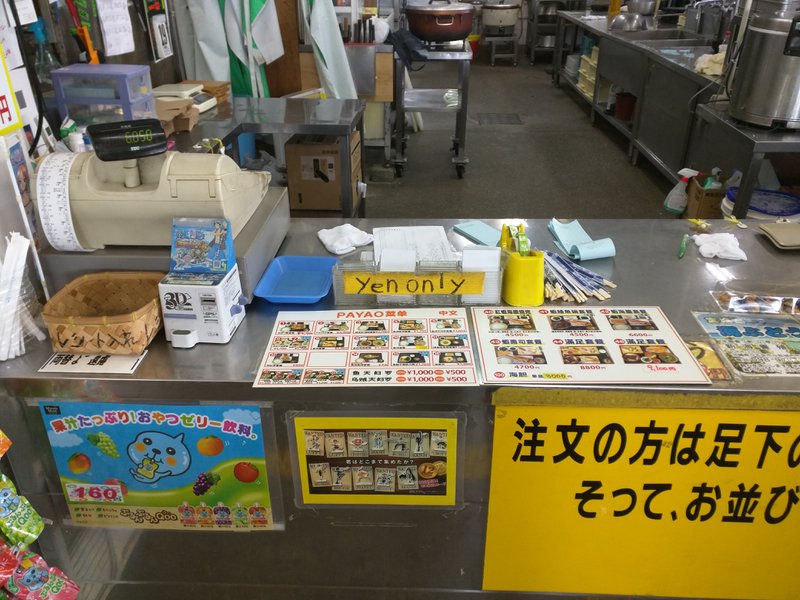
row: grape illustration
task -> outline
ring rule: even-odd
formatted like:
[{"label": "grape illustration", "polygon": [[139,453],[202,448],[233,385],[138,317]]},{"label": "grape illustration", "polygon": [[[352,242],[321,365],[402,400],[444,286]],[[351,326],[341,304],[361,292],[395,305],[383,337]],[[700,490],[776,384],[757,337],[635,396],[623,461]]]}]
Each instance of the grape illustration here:
[{"label": "grape illustration", "polygon": [[105,454],[113,458],[119,458],[120,455],[115,443],[109,435],[103,432],[95,433],[87,435],[87,441],[94,446],[95,446]]},{"label": "grape illustration", "polygon": [[212,486],[216,484],[220,479],[219,475],[212,473],[205,473],[201,472],[198,476],[193,486],[193,493],[197,496],[201,496],[210,490]]}]

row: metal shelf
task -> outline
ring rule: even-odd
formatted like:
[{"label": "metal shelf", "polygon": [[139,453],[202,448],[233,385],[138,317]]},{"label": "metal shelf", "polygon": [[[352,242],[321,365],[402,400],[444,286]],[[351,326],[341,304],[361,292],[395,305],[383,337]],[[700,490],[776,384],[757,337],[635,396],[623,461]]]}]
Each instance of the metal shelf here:
[{"label": "metal shelf", "polygon": [[403,101],[405,110],[415,112],[457,112],[461,107],[461,96],[458,89],[452,88],[450,89],[419,89],[405,90],[403,93]]},{"label": "metal shelf", "polygon": [[578,86],[576,81],[573,80],[570,74],[569,75],[563,67],[559,70],[560,80],[566,83],[581,96],[581,98],[591,105],[592,103],[592,98],[587,96]]},{"label": "metal shelf", "polygon": [[626,138],[631,139],[633,135],[632,128],[632,122],[623,121],[611,115],[605,113],[605,107],[599,103],[595,103],[594,108],[595,112],[611,124],[616,129],[625,135]]}]

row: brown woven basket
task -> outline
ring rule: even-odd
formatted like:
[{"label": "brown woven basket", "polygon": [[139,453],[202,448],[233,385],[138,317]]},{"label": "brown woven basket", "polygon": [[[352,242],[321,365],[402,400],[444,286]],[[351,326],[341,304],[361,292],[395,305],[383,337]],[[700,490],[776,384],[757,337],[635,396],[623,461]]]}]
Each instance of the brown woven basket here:
[{"label": "brown woven basket", "polygon": [[165,274],[157,272],[105,272],[84,275],[71,281],[46,303],[42,315],[48,327],[53,349],[58,352],[117,354],[141,354],[162,327],[158,288],[158,284]]}]

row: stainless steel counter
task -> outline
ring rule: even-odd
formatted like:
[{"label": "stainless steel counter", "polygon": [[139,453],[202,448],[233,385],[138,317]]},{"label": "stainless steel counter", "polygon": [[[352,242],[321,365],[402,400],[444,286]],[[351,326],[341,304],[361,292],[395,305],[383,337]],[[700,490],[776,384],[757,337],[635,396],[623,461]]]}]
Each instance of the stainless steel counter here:
[{"label": "stainless steel counter", "polygon": [[[695,336],[703,334],[690,312],[694,310],[713,310],[715,306],[708,292],[718,284],[713,275],[705,266],[710,262],[720,264],[735,278],[765,283],[785,282],[798,260],[792,252],[780,252],[753,228],[734,230],[749,260],[745,262],[702,259],[691,244],[684,259],[677,260],[677,250],[682,235],[688,231],[687,222],[679,220],[582,220],[583,227],[596,239],[611,237],[617,248],[616,258],[591,261],[587,266],[618,284],[610,302],[616,305],[652,305],[661,306],[680,334],[686,336]],[[226,345],[201,344],[190,350],[173,349],[160,336],[150,348],[147,358],[132,376],[112,378],[120,383],[177,381],[182,382],[215,382],[250,384],[279,310],[326,310],[334,307],[332,293],[315,306],[277,305],[258,299],[247,307],[247,317],[231,342]],[[324,218],[295,220],[278,254],[285,255],[328,255],[316,236],[318,230],[349,222],[362,229],[399,225],[399,221],[379,219],[348,220]],[[0,378],[7,380],[48,381],[54,376],[36,373],[51,352],[49,343],[33,344],[28,354],[14,361],[0,364]],[[798,380],[789,378],[753,378],[732,386],[738,391],[755,392],[796,392]],[[529,220],[528,225],[531,238],[538,248],[556,250],[544,220]],[[459,249],[469,242],[451,229],[458,221],[404,220],[403,225],[440,224],[445,227],[454,246]],[[712,391],[728,387],[716,385],[709,388],[686,387],[693,391]],[[716,222],[714,231],[731,231],[724,222]],[[502,221],[487,221],[498,227]],[[274,390],[261,390],[269,396]]]},{"label": "stainless steel counter", "polygon": [[[556,599],[557,594],[513,595],[481,592],[491,463],[494,409],[490,403],[495,387],[431,388],[386,387],[322,389],[251,388],[252,378],[279,309],[308,310],[332,308],[329,296],[317,305],[273,305],[261,300],[248,307],[244,323],[228,345],[200,345],[191,350],[172,349],[160,334],[134,375],[90,379],[39,374],[37,370],[51,351],[48,343],[35,344],[24,357],[0,364],[0,426],[15,442],[7,458],[19,491],[50,521],[38,543],[49,564],[60,567],[83,586],[81,600],[140,600],[147,597],[177,600],[214,597],[259,600],[267,597],[299,599],[333,598],[402,600],[406,598],[437,599],[532,597]],[[273,503],[283,507],[285,532],[250,533],[173,531],[76,527],[71,524],[38,406],[38,399],[119,402],[196,403],[271,402],[269,422],[275,426],[277,448],[269,463],[281,486],[272,488]],[[413,417],[424,411],[465,416],[463,456],[458,468],[464,485],[456,510],[433,508],[305,508],[296,506],[287,417],[297,411],[319,411],[338,414],[354,411],[385,412]],[[735,277],[766,282],[791,281],[796,255],[780,253],[753,230],[735,230],[749,261],[702,260],[692,245],[680,261],[676,253],[687,222],[675,220],[584,221],[582,225],[593,238],[612,237],[618,250],[616,258],[592,261],[586,265],[618,283],[611,301],[616,305],[660,305],[683,337],[701,334],[689,311],[713,307],[708,291],[716,282],[705,264],[717,263]],[[531,389],[537,403],[567,405],[578,419],[584,407],[599,407],[613,413],[618,407],[731,408],[800,410],[796,378],[747,379],[736,384],[672,388],[614,386],[609,392],[570,396],[571,387]],[[341,219],[296,219],[281,249],[281,254],[326,254],[315,233],[346,221]],[[443,224],[457,249],[468,242],[451,230],[456,221],[351,220],[360,229],[392,225]],[[531,238],[539,248],[554,248],[544,220],[528,221]],[[640,395],[637,390],[668,393]]]},{"label": "stainless steel counter", "polygon": [[[600,39],[600,45],[614,46],[611,58],[618,63],[613,70],[639,82],[635,89],[627,89],[639,98],[632,124],[621,123],[597,109],[598,98],[594,99],[592,117],[599,114],[632,141],[628,151],[635,163],[639,152],[644,153],[665,176],[677,182],[677,171],[684,166],[708,172],[712,167],[721,167],[727,174],[739,169],[743,176],[733,214],[741,218],[746,215],[752,193],[755,188],[762,162],[768,153],[790,153],[800,151],[800,132],[785,130],[770,130],[739,122],[729,116],[726,103],[708,103],[721,84],[720,78],[705,76],[693,71],[698,57],[713,52],[700,36],[681,30],[661,28],[631,32],[609,30],[605,17],[588,16],[578,11],[558,11],[560,40],[564,40],[566,25],[576,27]],[[563,71],[563,49],[554,53],[554,82],[558,84]],[[599,70],[611,71],[608,63],[604,64],[601,51]]]},{"label": "stainless steel counter", "polygon": [[[710,54],[712,50],[710,45],[674,46],[666,48],[661,45],[667,38],[660,37],[664,31],[674,31],[674,29],[659,28],[652,30],[643,30],[632,32],[627,32],[609,29],[606,17],[586,16],[584,12],[578,11],[560,11],[556,14],[566,21],[576,25],[599,38],[608,38],[646,53],[652,58],[665,65],[680,71],[683,76],[700,82],[704,85],[716,82],[718,78],[704,75],[694,72],[695,60],[704,54]],[[702,42],[702,38],[686,32],[685,37],[668,40],[674,44]],[[657,42],[651,45],[650,41]]]}]

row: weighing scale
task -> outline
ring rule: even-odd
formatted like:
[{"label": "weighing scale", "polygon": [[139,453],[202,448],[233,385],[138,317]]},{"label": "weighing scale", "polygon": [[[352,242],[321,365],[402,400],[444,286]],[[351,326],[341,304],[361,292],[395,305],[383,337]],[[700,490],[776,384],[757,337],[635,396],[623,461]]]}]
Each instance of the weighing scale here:
[{"label": "weighing scale", "polygon": [[159,86],[153,89],[153,94],[156,98],[167,99],[191,99],[200,112],[203,113],[217,105],[216,97],[204,92],[202,84],[182,84],[167,84]]}]

